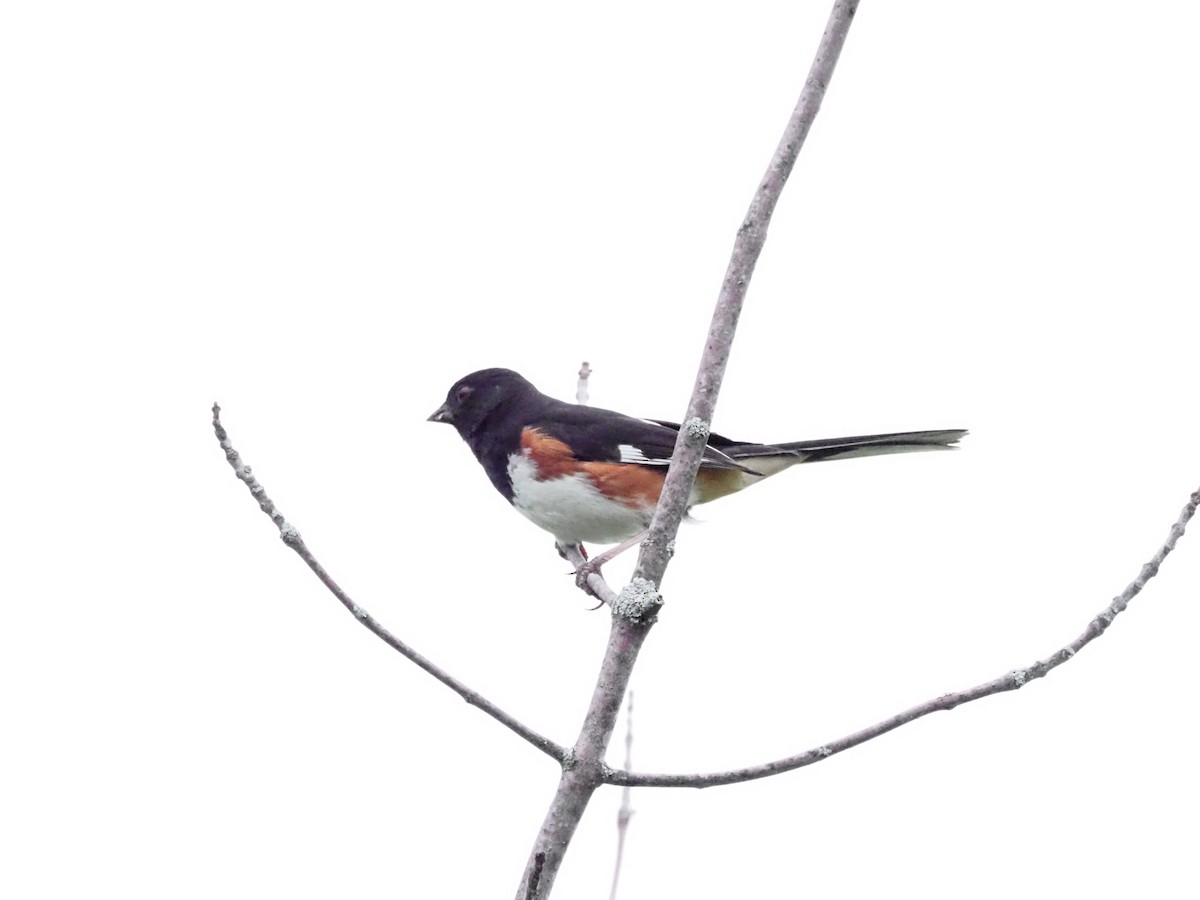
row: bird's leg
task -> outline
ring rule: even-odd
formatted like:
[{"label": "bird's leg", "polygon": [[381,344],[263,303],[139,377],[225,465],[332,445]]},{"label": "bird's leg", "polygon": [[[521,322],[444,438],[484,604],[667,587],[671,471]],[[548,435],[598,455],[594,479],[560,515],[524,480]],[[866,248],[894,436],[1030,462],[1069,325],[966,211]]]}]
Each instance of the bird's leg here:
[{"label": "bird's leg", "polygon": [[589,565],[587,552],[582,543],[562,543],[555,541],[555,547],[560,556],[573,565],[577,586],[586,593],[599,601],[597,608],[605,602],[587,582],[587,577],[592,571],[585,571],[581,577],[578,573]]},{"label": "bird's leg", "polygon": [[640,544],[648,534],[648,530],[644,530],[588,560],[585,554],[583,563],[576,568],[575,575],[577,585],[585,589],[588,576],[594,573],[599,575],[601,566],[625,551]]},{"label": "bird's leg", "polygon": [[577,553],[585,562],[590,557],[582,543],[561,543],[555,540],[555,548],[559,556],[575,565],[578,563],[573,558]]}]

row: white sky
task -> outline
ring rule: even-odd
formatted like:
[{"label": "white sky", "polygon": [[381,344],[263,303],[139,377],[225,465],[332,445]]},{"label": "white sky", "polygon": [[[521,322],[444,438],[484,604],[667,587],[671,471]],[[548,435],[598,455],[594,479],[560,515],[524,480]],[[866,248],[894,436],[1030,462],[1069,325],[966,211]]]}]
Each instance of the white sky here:
[{"label": "white sky", "polygon": [[[2,247],[6,599],[1,627],[0,894],[13,897],[510,897],[556,781],[555,766],[383,646],[354,622],[283,545],[219,454],[207,410],[218,399],[236,446],[336,579],[396,633],[550,737],[573,742],[608,632],[605,612],[588,612],[546,536],[507,509],[452,430],[423,421],[461,374],[504,364],[568,399],[581,358],[593,363],[593,403],[666,419],[681,414],[734,232],[801,86],[830,3],[522,4],[12,3],[0,11],[0,236]],[[920,701],[1031,663],[1073,638],[1154,552],[1200,477],[1195,384],[1199,17],[1195,4],[866,2],[780,209],[750,293],[715,426],[738,439],[783,440],[913,428],[970,427],[961,452],[812,466],[697,512],[664,585],[668,603],[637,670],[636,769],[695,772],[762,762],[825,742]],[[621,897],[1189,896],[1196,885],[1195,645],[1200,536],[1190,534],[1130,612],[1071,664],[1024,690],[929,718],[815,767],[754,784],[696,792],[638,790]],[[556,898],[607,897],[618,790],[596,797],[559,878]]]}]

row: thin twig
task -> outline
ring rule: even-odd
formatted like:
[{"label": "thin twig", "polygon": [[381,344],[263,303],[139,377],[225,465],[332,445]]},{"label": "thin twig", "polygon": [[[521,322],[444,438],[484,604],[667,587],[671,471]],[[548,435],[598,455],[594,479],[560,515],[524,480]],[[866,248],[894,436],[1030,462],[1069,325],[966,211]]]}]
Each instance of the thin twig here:
[{"label": "thin twig", "polygon": [[[637,656],[653,624],[663,599],[658,592],[707,439],[715,405],[746,290],[764,242],[770,218],[824,95],[858,5],[858,0],[837,0],[795,109],[735,239],[729,266],[718,298],[696,381],[662,493],[632,579],[611,604],[612,628],[594,693],[578,738],[530,854],[515,897],[548,897],[563,859],[593,792],[610,776],[603,760]],[[532,895],[529,890],[535,871],[539,873],[538,891]]]},{"label": "thin twig", "polygon": [[[617,848],[609,900],[616,900],[619,879],[623,861],[623,851],[629,822],[633,814],[631,802],[631,787],[626,785],[622,788],[620,805],[617,818]],[[631,688],[626,701],[627,723],[625,738],[625,752],[624,767],[626,771],[632,769],[632,757],[634,710],[634,692]]]},{"label": "thin twig", "polygon": [[[582,587],[602,604],[611,607],[618,596],[607,583],[599,571],[589,572]],[[563,558],[567,560],[577,574],[587,562],[579,544],[564,544],[556,542],[556,546]],[[578,376],[576,399],[577,404],[586,406],[588,402],[588,381],[592,370],[587,361],[582,361]]]},{"label": "thin twig", "polygon": [[583,361],[580,369],[578,373],[578,377],[576,399],[577,404],[587,406],[589,401],[588,392],[588,380],[592,371],[587,361]]},{"label": "thin twig", "polygon": [[[615,857],[613,878],[610,891],[610,900],[616,900],[617,890],[628,823],[632,813],[630,800],[631,788],[623,787],[621,805],[618,812],[617,835],[617,848]],[[616,596],[598,572],[588,574],[585,582],[592,595],[611,608]],[[627,710],[626,750],[624,766],[627,771],[632,768],[633,711],[634,693],[630,688],[626,702]],[[578,373],[576,404],[586,406],[588,402],[588,382],[591,372],[588,362],[584,360]],[[585,560],[579,544],[559,545],[560,552],[578,570]],[[529,892],[535,892],[544,860],[544,855],[535,858],[535,870],[529,881]]]},{"label": "thin twig", "polygon": [[541,735],[450,675],[396,637],[349,597],[332,578],[307,547],[296,528],[288,523],[234,448],[219,418],[220,408],[215,403],[212,409],[214,430],[219,443],[238,478],[245,483],[262,510],[275,523],[285,544],[294,550],[345,608],[350,611],[361,624],[391,647],[455,692],[464,700],[492,717],[534,746],[561,763],[568,755],[567,749]]},{"label": "thin twig", "polygon": [[1171,553],[1200,504],[1200,488],[1190,497],[1164,543],[1131,583],[1099,614],[1091,620],[1085,630],[1070,643],[1028,667],[1011,671],[995,679],[965,690],[943,695],[832,742],[793,756],[756,766],[707,774],[680,775],[635,773],[628,771],[611,771],[606,778],[607,783],[624,786],[701,788],[749,781],[782,773],[814,764],[934,712],[947,710],[992,695],[1019,689],[1031,681],[1042,677],[1074,657],[1083,648],[1103,634],[1130,602],[1157,573],[1166,556]]}]

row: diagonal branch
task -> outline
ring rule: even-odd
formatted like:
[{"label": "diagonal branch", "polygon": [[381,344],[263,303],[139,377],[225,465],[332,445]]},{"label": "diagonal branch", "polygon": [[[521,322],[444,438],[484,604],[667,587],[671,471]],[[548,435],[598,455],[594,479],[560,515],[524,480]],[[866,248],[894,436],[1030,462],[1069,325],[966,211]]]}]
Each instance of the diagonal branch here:
[{"label": "diagonal branch", "polygon": [[606,782],[613,785],[648,787],[686,787],[701,788],[748,781],[771,776],[814,764],[934,712],[947,710],[992,695],[1018,689],[1031,681],[1042,677],[1074,657],[1079,651],[1104,633],[1117,617],[1158,572],[1167,555],[1171,553],[1200,504],[1200,488],[1190,497],[1162,546],[1142,568],[1137,578],[1100,613],[1090,621],[1086,629],[1070,643],[1026,668],[1013,670],[998,678],[965,690],[943,695],[832,742],[793,756],[756,766],[714,773],[689,775],[647,774],[619,771],[608,772]]},{"label": "diagonal branch", "polygon": [[676,533],[689,502],[691,490],[708,438],[731,347],[748,286],[765,241],[773,212],[820,106],[858,6],[858,0],[836,0],[800,97],[766,172],[761,179],[743,223],[739,227],[712,320],[690,402],[679,433],[667,478],[634,574],[659,586],[673,550]]},{"label": "diagonal branch", "polygon": [[214,431],[221,447],[239,479],[244,482],[262,509],[278,527],[282,540],[297,553],[330,591],[366,628],[395,650],[455,692],[464,700],[492,717],[534,746],[561,763],[569,755],[566,749],[538,733],[450,675],[396,637],[349,597],[336,583],[307,547],[296,528],[285,520],[247,465],[242,462],[219,418],[220,408],[215,403],[212,408]]},{"label": "diagonal branch", "polygon": [[815,117],[858,6],[858,0],[836,0],[798,103],[735,238],[733,250],[716,306],[688,410],[679,433],[667,478],[631,581],[609,605],[612,612],[612,626],[600,674],[579,735],[531,851],[515,897],[528,899],[548,897],[565,854],[594,790],[611,776],[603,761],[632,670],[663,600],[657,590],[667,567],[705,445],[734,334],[749,282],[765,240],[769,221],[801,147]]}]

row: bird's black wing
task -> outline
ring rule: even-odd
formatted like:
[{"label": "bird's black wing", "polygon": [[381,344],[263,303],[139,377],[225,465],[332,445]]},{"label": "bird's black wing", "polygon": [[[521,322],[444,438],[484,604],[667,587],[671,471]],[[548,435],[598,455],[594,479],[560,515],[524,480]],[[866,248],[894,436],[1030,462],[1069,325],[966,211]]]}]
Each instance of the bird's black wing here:
[{"label": "bird's black wing", "polygon": [[[680,426],[670,422],[634,418],[611,410],[556,402],[546,413],[530,424],[541,432],[568,445],[577,460],[622,463],[646,466],[669,466]],[[708,468],[749,470],[714,444],[714,440],[729,443],[718,436],[710,436],[710,442],[705,451],[702,466]]]}]

